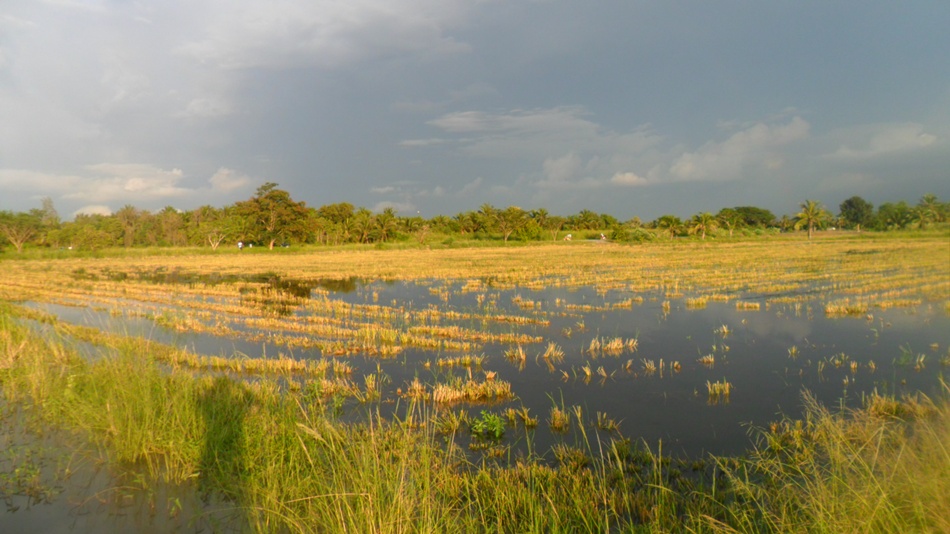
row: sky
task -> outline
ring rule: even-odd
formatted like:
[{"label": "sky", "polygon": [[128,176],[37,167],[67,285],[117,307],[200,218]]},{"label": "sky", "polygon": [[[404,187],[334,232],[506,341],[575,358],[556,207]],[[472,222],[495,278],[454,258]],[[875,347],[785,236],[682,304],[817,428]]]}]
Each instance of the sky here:
[{"label": "sky", "polygon": [[568,215],[586,210],[648,221],[668,213],[682,217],[732,206],[759,206],[779,215],[796,213],[804,199],[819,200],[835,214],[841,202],[855,194],[874,204],[904,200],[914,205],[927,192],[950,201],[950,1],[881,1],[393,0],[0,0],[0,210],[29,211],[48,197],[66,221],[78,213],[111,213],[129,204],[141,209],[221,207],[249,198],[269,181],[311,207],[346,202],[378,212],[390,206],[401,216],[455,215],[487,204]]}]

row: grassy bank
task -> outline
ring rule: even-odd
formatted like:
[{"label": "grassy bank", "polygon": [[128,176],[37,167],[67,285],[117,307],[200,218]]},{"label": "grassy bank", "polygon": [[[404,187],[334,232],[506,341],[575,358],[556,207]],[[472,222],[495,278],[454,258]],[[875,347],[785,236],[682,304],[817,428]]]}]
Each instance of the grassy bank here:
[{"label": "grassy bank", "polygon": [[[0,305],[0,388],[7,402],[17,404],[38,421],[68,430],[97,447],[109,462],[146,473],[151,479],[191,484],[196,492],[223,494],[241,509],[255,532],[355,531],[362,532],[468,531],[536,532],[619,531],[869,532],[950,531],[950,405],[919,396],[899,399],[873,395],[862,410],[835,414],[809,400],[805,419],[780,421],[757,432],[759,446],[745,458],[707,458],[685,463],[665,456],[659,448],[583,432],[587,440],[537,456],[473,462],[443,433],[469,431],[465,426],[446,429],[430,406],[416,404],[403,419],[386,421],[368,412],[366,423],[338,422],[324,399],[308,394],[307,388],[287,392],[280,375],[245,380],[223,372],[202,374],[168,363],[175,349],[138,339],[103,337],[93,349],[78,350],[71,335],[57,323],[42,324],[21,318],[17,307]],[[585,425],[579,416],[572,424]]]}]

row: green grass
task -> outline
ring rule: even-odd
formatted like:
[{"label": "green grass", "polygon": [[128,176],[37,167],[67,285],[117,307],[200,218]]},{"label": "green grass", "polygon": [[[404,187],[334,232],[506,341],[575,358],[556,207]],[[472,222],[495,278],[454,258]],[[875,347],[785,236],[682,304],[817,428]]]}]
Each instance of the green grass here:
[{"label": "green grass", "polygon": [[583,439],[538,457],[472,460],[439,433],[438,416],[421,403],[412,405],[403,419],[385,420],[369,411],[362,424],[341,423],[320,399],[280,388],[278,377],[245,381],[221,373],[203,374],[163,364],[156,354],[175,349],[137,339],[106,337],[90,357],[79,352],[70,338],[58,333],[56,321],[43,325],[16,317],[12,306],[0,303],[0,389],[5,399],[44,423],[74,433],[82,442],[96,445],[108,462],[147,474],[151,479],[191,485],[195,492],[224,496],[243,512],[252,531],[264,532],[356,531],[361,532],[473,531],[528,532],[678,531],[711,532],[950,532],[950,405],[921,398],[870,397],[867,409],[834,414],[806,397],[806,417],[800,421],[784,420],[758,432],[758,447],[746,458],[713,458],[694,469],[651,448],[588,428],[580,410],[563,409]]}]

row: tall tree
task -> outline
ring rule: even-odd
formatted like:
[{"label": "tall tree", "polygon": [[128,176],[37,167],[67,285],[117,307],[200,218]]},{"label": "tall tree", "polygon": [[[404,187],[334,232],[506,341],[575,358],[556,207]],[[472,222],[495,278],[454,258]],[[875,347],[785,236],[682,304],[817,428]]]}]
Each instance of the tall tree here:
[{"label": "tall tree", "polygon": [[342,224],[352,217],[353,217],[355,208],[352,204],[344,202],[334,204],[324,205],[317,209],[318,215],[327,219],[332,223]]},{"label": "tall tree", "polygon": [[800,204],[801,211],[795,216],[796,220],[795,226],[797,230],[803,227],[807,227],[808,235],[808,240],[812,239],[815,227],[820,227],[830,216],[821,203],[813,200],[806,200]]},{"label": "tall tree", "polygon": [[13,213],[8,211],[0,212],[0,233],[10,241],[14,246],[19,254],[21,253],[25,244],[39,232],[41,225],[41,218],[32,213]]},{"label": "tall tree", "polygon": [[380,242],[386,242],[394,235],[398,226],[398,218],[393,207],[387,207],[380,213],[376,215],[374,219],[376,233]]},{"label": "tall tree", "polygon": [[565,217],[559,215],[549,216],[546,219],[545,229],[551,233],[552,241],[556,241],[558,238],[558,234],[568,221]]},{"label": "tall tree", "polygon": [[719,222],[728,229],[730,238],[732,237],[735,229],[736,229],[744,225],[742,215],[732,208],[723,208],[717,213],[716,217]]},{"label": "tall tree", "polygon": [[693,216],[690,222],[690,229],[692,233],[700,233],[702,241],[704,240],[707,232],[715,230],[718,224],[716,219],[710,212],[702,212]]},{"label": "tall tree", "polygon": [[115,213],[115,217],[119,222],[123,231],[123,246],[128,249],[134,245],[135,233],[141,218],[141,214],[138,209],[131,205],[127,204]]},{"label": "tall tree", "polygon": [[588,209],[583,209],[576,215],[575,225],[575,229],[600,229],[603,221],[600,215]]},{"label": "tall tree", "polygon": [[840,214],[847,224],[860,232],[862,226],[868,227],[873,221],[874,214],[873,205],[859,196],[852,196],[841,203],[839,207]]},{"label": "tall tree", "polygon": [[884,203],[879,206],[877,217],[879,225],[885,229],[903,229],[910,225],[913,221],[914,216],[911,208],[904,200],[896,203]]},{"label": "tall tree", "polygon": [[375,220],[371,212],[365,208],[361,208],[355,212],[353,217],[347,220],[347,225],[352,235],[356,236],[358,243],[364,243],[368,242],[372,233],[375,228]]},{"label": "tall tree", "polygon": [[497,227],[502,233],[504,242],[507,242],[511,234],[521,229],[525,225],[527,213],[519,207],[515,206],[510,206],[504,210],[499,212],[497,216]]},{"label": "tall tree", "polygon": [[765,228],[773,225],[776,218],[772,212],[766,209],[750,206],[741,206],[733,208],[736,213],[740,216],[744,225],[751,227]]},{"label": "tall tree", "polygon": [[654,221],[654,227],[668,233],[672,240],[678,232],[682,229],[683,225],[681,219],[674,215],[667,214],[660,217]]},{"label": "tall tree", "polygon": [[917,209],[924,224],[945,222],[947,214],[947,205],[939,201],[937,196],[931,192],[922,196],[917,205]]},{"label": "tall tree", "polygon": [[251,234],[257,239],[267,244],[269,249],[273,249],[274,245],[278,240],[298,239],[303,240],[307,234],[307,209],[305,203],[294,201],[288,192],[277,188],[277,183],[267,182],[259,188],[251,199],[237,204],[239,213],[248,219]]},{"label": "tall tree", "polygon": [[183,246],[186,242],[186,233],[184,229],[183,213],[171,206],[167,206],[160,211],[156,215],[157,220],[161,231],[161,239],[164,244],[170,246]]}]

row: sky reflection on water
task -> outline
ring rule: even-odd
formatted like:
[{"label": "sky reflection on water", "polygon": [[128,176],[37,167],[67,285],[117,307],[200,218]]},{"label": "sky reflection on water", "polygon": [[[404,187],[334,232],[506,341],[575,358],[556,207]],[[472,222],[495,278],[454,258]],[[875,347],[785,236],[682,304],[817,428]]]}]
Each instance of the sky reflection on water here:
[{"label": "sky reflection on water", "polygon": [[[601,411],[619,422],[622,435],[654,446],[662,439],[664,451],[692,456],[704,453],[738,454],[750,447],[749,425],[764,426],[784,415],[799,416],[803,389],[812,392],[825,406],[860,406],[861,396],[874,391],[897,394],[919,391],[935,395],[950,341],[950,318],[940,307],[925,302],[912,308],[872,309],[869,317],[827,318],[817,296],[797,304],[768,304],[762,297],[747,300],[760,304],[760,310],[738,310],[735,302],[710,302],[696,309],[686,306],[689,295],[637,294],[621,290],[493,288],[485,284],[477,291],[464,291],[464,283],[360,281],[350,280],[345,284],[318,284],[331,298],[354,304],[396,305],[413,311],[430,307],[473,314],[468,318],[440,323],[501,333],[512,332],[541,336],[544,342],[524,346],[527,357],[524,368],[504,358],[508,345],[488,344],[481,349],[487,360],[482,368],[498,372],[498,379],[510,381],[517,400],[487,408],[496,411],[509,407],[527,407],[542,423],[529,435],[537,451],[565,438],[550,432],[546,423],[551,406],[581,406],[589,422]],[[62,319],[175,344],[200,354],[229,356],[238,353],[250,356],[290,354],[297,358],[323,358],[318,350],[299,350],[203,334],[175,334],[142,318],[118,318],[86,309],[40,305]],[[363,384],[358,372],[376,372],[378,366],[392,379],[383,392],[383,411],[406,403],[393,402],[396,388],[404,388],[416,376],[429,386],[452,375],[467,376],[464,369],[445,371],[422,363],[448,355],[408,347],[396,358],[345,356],[357,372],[354,382]],[[588,349],[593,339],[637,338],[638,350],[614,356],[591,354]],[[546,320],[549,324],[515,325],[478,319],[492,306],[496,312]],[[727,380],[733,387],[728,403],[710,403],[706,383]],[[562,347],[565,358],[551,368],[539,357],[550,341]],[[907,352],[926,355],[922,369],[898,360]],[[646,373],[644,361],[662,362],[663,372]],[[615,310],[609,306],[639,296],[643,301]],[[523,431],[506,434],[511,442],[525,439]],[[697,359],[711,353],[716,364],[704,365]],[[593,306],[597,311],[572,310],[570,305]],[[531,308],[518,307],[516,300],[531,300]],[[304,306],[291,311],[296,317],[307,313]],[[486,406],[467,406],[476,415]],[[679,362],[679,371],[672,371],[671,362]],[[836,368],[834,356],[846,361]],[[606,378],[595,373],[601,366]],[[593,373],[586,380],[585,366]]]}]

